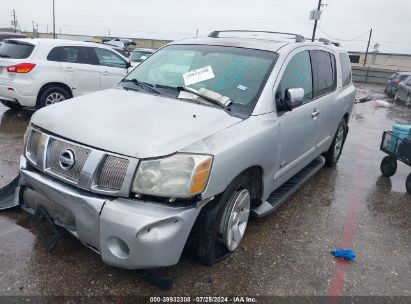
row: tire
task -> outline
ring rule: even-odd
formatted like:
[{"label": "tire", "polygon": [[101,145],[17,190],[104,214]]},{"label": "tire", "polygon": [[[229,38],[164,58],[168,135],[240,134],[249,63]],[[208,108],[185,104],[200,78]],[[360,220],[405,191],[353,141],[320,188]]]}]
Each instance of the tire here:
[{"label": "tire", "polygon": [[411,106],[411,95],[408,95],[405,102],[406,106]]},{"label": "tire", "polygon": [[325,153],[325,159],[326,161],[325,166],[329,167],[333,167],[336,166],[341,155],[347,134],[347,125],[345,119],[343,118],[340,123],[338,127],[329,150]]},{"label": "tire", "polygon": [[382,175],[386,177],[390,177],[394,175],[396,173],[397,167],[397,161],[394,157],[390,156],[385,156],[381,162],[380,168]]},{"label": "tire", "polygon": [[[235,214],[231,212],[236,203],[243,197],[244,193],[248,193],[248,200],[250,193],[250,179],[248,175],[244,174],[235,179],[220,196],[203,207],[195,223],[191,232],[185,248],[186,253],[202,263],[207,265],[211,265],[222,260],[236,250],[239,246],[240,242],[233,247],[229,248],[226,243],[228,234],[225,234],[229,229],[228,225],[230,221],[230,216],[235,219]],[[240,214],[243,214],[246,219],[243,226],[243,231],[240,240],[243,236],[249,217],[250,199],[248,202],[248,211],[246,206]]]},{"label": "tire", "polygon": [[11,109],[17,111],[15,110],[19,110],[23,108],[22,107],[20,104],[11,102],[11,101],[4,100],[0,100],[1,103],[5,106]]},{"label": "tire", "polygon": [[411,173],[407,176],[406,183],[406,189],[409,195],[410,193],[411,195]]},{"label": "tire", "polygon": [[39,99],[37,104],[37,108],[42,108],[50,105],[56,103],[63,101],[70,98],[70,94],[64,89],[60,87],[49,87],[42,93]]}]

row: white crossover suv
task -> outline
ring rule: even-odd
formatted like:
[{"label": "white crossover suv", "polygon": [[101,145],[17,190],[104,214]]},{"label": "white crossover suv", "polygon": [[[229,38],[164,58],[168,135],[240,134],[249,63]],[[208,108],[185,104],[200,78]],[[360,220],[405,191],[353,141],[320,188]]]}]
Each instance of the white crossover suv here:
[{"label": "white crossover suv", "polygon": [[130,63],[127,58],[107,46],[95,43],[54,39],[8,39],[0,47],[0,101],[6,106],[13,109],[18,109],[22,107],[30,107],[41,108],[60,101],[92,92],[114,87],[127,73],[130,67]]}]

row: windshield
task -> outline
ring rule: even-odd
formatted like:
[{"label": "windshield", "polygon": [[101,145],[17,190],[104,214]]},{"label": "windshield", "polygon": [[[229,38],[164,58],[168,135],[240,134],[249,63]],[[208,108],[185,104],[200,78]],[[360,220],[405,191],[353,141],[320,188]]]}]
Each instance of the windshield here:
[{"label": "windshield", "polygon": [[278,57],[277,53],[259,50],[224,46],[196,45],[170,45],[155,53],[127,75],[124,81],[130,81],[134,79],[157,88],[172,88],[187,87],[197,90],[207,90],[215,92],[231,100],[231,106],[238,109],[250,115],[270,73]]},{"label": "windshield", "polygon": [[140,62],[144,60],[150,56],[153,52],[149,51],[133,51],[131,54],[130,58],[131,60],[136,62]]}]

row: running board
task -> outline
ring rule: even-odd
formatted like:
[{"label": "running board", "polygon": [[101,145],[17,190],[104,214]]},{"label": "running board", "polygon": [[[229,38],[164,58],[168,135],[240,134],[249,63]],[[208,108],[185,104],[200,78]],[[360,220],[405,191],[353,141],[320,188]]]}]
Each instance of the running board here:
[{"label": "running board", "polygon": [[325,158],[322,156],[320,156],[317,158],[282,185],[269,195],[268,199],[255,209],[251,211],[253,216],[259,218],[271,213],[278,209],[286,200],[300,188],[303,186],[306,181],[307,181],[325,165]]}]

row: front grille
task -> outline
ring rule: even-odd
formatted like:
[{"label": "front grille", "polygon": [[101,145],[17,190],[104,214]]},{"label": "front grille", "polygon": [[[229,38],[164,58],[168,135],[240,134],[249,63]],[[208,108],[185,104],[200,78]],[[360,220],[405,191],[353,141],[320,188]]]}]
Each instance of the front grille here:
[{"label": "front grille", "polygon": [[123,183],[127,170],[129,162],[127,159],[117,157],[109,155],[106,158],[102,167],[98,180],[98,185],[100,188],[118,190],[120,189]]},{"label": "front grille", "polygon": [[[118,155],[64,140],[31,127],[29,131],[25,151],[25,156],[36,169],[72,185],[91,192],[107,195],[121,197],[128,197],[132,181],[132,176],[137,168],[138,162],[136,158]],[[37,159],[41,160],[37,165]]]},{"label": "front grille", "polygon": [[[68,179],[74,182],[77,182],[83,167],[91,151],[92,150],[56,139],[52,139],[50,145],[49,155],[48,159],[48,163],[53,173]],[[67,150],[71,150],[73,152],[75,161],[73,166],[67,170],[63,169],[60,165],[60,157],[62,153]]]}]

